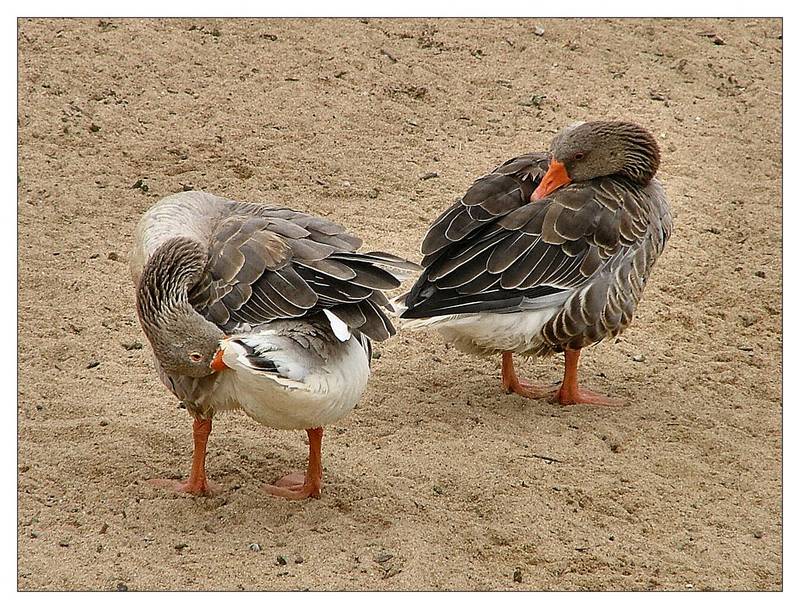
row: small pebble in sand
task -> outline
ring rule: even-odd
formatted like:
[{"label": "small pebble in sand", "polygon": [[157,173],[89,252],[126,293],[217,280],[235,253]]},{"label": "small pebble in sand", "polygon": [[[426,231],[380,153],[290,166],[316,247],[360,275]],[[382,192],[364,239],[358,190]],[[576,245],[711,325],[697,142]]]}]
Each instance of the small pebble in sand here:
[{"label": "small pebble in sand", "polygon": [[536,26],[534,29],[534,34],[537,36],[543,36],[545,33],[545,29],[540,26]]},{"label": "small pebble in sand", "polygon": [[712,31],[705,31],[698,34],[708,38],[716,45],[724,45],[725,41],[716,33]]},{"label": "small pebble in sand", "polygon": [[642,354],[635,354],[637,355],[633,355],[631,359],[635,362],[640,362],[638,363],[644,362],[646,361],[646,357]]},{"label": "small pebble in sand", "polygon": [[279,554],[276,558],[276,563],[279,565],[284,566],[287,564],[287,560],[285,556]]},{"label": "small pebble in sand", "polygon": [[121,582],[117,584],[116,589],[119,592],[127,592],[129,587],[125,584]]},{"label": "small pebble in sand", "polygon": [[521,569],[518,567],[514,569],[513,577],[513,581],[516,583],[522,583],[523,579],[522,577],[522,573]]},{"label": "small pebble in sand", "polygon": [[260,552],[261,550],[261,546],[257,543],[252,543],[248,545],[248,549],[255,552]]},{"label": "small pebble in sand", "polygon": [[759,318],[755,315],[750,313],[740,313],[739,318],[743,326],[747,327],[751,326],[757,322]]}]

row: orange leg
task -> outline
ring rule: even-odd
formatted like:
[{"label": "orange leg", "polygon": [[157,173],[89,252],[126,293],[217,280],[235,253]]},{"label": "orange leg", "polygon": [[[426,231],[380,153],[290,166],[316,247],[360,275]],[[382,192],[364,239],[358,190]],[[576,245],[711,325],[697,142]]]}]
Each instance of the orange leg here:
[{"label": "orange leg", "polygon": [[619,406],[626,404],[624,400],[608,397],[585,389],[581,389],[578,384],[578,362],[580,354],[580,349],[577,350],[565,349],[565,367],[564,378],[560,388],[555,392],[554,397],[561,405],[582,404],[591,404],[596,405]]},{"label": "orange leg", "polygon": [[191,472],[189,479],[183,482],[169,479],[155,479],[147,481],[155,486],[176,492],[197,495],[210,495],[220,490],[219,486],[211,483],[206,479],[205,464],[207,442],[212,428],[212,419],[195,419],[193,425],[193,435],[194,447]]},{"label": "orange leg", "polygon": [[305,499],[310,497],[319,498],[321,494],[322,477],[321,449],[323,432],[323,428],[312,428],[306,430],[309,441],[309,454],[307,470],[304,476],[299,473],[290,474],[280,479],[273,485],[265,485],[264,490],[273,495],[295,500]]},{"label": "orange leg", "polygon": [[502,382],[502,387],[506,393],[515,393],[524,397],[531,398],[539,398],[552,396],[558,386],[543,386],[530,383],[519,379],[516,374],[513,361],[513,354],[507,351],[502,353],[502,364],[501,368]]}]

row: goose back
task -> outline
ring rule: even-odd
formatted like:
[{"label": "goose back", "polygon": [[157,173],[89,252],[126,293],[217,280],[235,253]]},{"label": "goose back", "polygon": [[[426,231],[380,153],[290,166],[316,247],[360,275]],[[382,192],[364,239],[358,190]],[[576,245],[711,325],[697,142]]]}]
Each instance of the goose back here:
[{"label": "goose back", "polygon": [[333,222],[284,207],[232,201],[203,192],[186,192],[165,197],[145,214],[137,227],[130,269],[137,285],[144,267],[159,248],[175,237],[183,237],[199,244],[206,255],[205,269],[188,289],[188,301],[199,314],[228,334],[251,330],[278,319],[312,317],[327,309],[341,319],[354,331],[361,332],[375,340],[384,340],[396,332],[383,310],[389,306],[383,290],[399,287],[402,275],[416,268],[414,264],[382,252],[356,252],[363,242]]},{"label": "goose back", "polygon": [[663,188],[654,178],[644,186],[618,174],[572,183],[537,201],[530,198],[548,168],[549,154],[533,153],[509,160],[489,174],[478,179],[458,201],[433,222],[422,243],[424,271],[405,299],[404,319],[418,319],[492,313],[504,314],[551,309],[556,312],[543,326],[541,344],[532,350],[536,353],[583,347],[620,332],[629,324],[649,274],[671,233],[672,223]]}]

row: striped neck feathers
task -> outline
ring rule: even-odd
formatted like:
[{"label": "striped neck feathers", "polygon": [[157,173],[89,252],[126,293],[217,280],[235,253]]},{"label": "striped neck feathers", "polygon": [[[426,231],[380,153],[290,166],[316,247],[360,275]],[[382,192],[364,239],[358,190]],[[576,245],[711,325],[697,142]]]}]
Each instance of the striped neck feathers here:
[{"label": "striped neck feathers", "polygon": [[186,237],[177,237],[164,242],[146,262],[137,288],[136,299],[137,312],[144,332],[152,346],[158,360],[167,373],[195,377],[206,376],[212,373],[210,365],[223,334],[221,330],[197,313],[188,300],[188,292],[202,276],[207,260],[207,256],[200,244]]},{"label": "striped neck feathers", "polygon": [[551,153],[553,158],[563,163],[572,181],[583,181],[610,175],[620,175],[644,186],[656,175],[660,162],[660,152],[656,140],[647,130],[633,123],[620,121],[595,121],[574,125],[566,128],[556,135],[551,146]]}]

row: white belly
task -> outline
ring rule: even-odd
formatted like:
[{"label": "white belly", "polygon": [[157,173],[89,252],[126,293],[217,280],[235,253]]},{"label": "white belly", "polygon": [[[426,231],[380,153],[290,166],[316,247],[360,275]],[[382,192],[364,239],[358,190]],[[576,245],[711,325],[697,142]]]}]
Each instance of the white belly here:
[{"label": "white belly", "polygon": [[325,426],[337,421],[352,411],[366,388],[369,372],[369,363],[365,351],[355,338],[351,338],[337,349],[336,357],[329,358],[325,365],[309,372],[300,382],[279,378],[274,375],[257,373],[249,370],[235,368],[222,371],[213,397],[217,411],[239,407],[261,424],[278,429],[305,429]]},{"label": "white belly", "polygon": [[432,327],[439,331],[442,336],[460,350],[469,353],[486,355],[503,351],[522,353],[538,350],[543,342],[541,331],[545,324],[559,311],[558,306],[539,310],[500,314],[491,312],[438,317],[422,320],[414,320],[402,326],[411,329],[426,327]]}]

